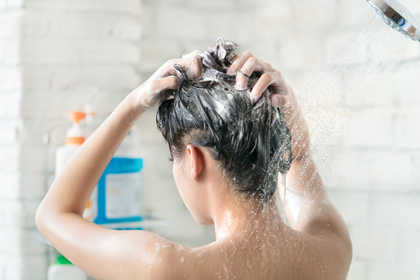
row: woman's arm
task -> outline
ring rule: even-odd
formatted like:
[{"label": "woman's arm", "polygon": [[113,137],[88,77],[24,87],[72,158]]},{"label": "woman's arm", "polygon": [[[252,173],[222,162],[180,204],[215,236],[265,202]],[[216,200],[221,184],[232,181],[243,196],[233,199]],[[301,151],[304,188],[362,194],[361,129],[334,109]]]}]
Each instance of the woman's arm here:
[{"label": "woman's arm", "polygon": [[260,60],[247,51],[236,59],[230,68],[229,73],[239,73],[236,77],[236,88],[244,88],[247,84],[247,79],[255,70],[263,73],[252,89],[250,97],[254,100],[258,100],[266,89],[270,87],[272,94],[271,100],[273,105],[280,107],[292,136],[292,145],[293,163],[286,177],[286,190],[283,185],[283,176],[279,174],[279,190],[289,224],[294,229],[318,237],[327,235],[331,237],[337,237],[338,243],[344,245],[344,251],[351,253],[351,243],[347,229],[341,217],[328,199],[323,183],[311,155],[309,130],[300,108],[293,90],[288,85],[280,72],[274,69],[271,65]]},{"label": "woman's arm", "polygon": [[321,177],[314,162],[310,149],[310,137],[309,130],[295,96],[293,89],[288,86],[288,93],[281,100],[277,100],[280,107],[284,113],[286,121],[292,135],[292,144],[293,162],[289,171],[286,176],[285,185],[284,187],[283,175],[279,175],[279,191],[290,226],[299,231],[313,235],[317,235],[327,233],[332,233],[340,238],[351,249],[351,243],[347,228],[342,218],[334,206],[329,200]]},{"label": "woman's arm", "polygon": [[[144,83],[128,95],[94,133],[82,146],[63,171],[54,181],[50,189],[38,208],[36,218],[36,224],[41,233],[64,255],[77,265],[94,277],[102,279],[149,279],[156,263],[160,257],[172,255],[165,252],[155,251],[166,243],[165,248],[172,248],[174,244],[152,233],[144,231],[116,231],[107,229],[87,221],[82,218],[83,211],[93,189],[111,158],[133,124],[146,109],[154,105],[162,98],[160,93],[167,89],[173,89],[177,87],[177,79],[174,75],[173,64],[177,63],[190,68],[192,73],[199,75],[200,68],[199,60],[194,54],[180,59],[170,60],[160,68]],[[160,259],[160,263],[166,263]]]}]

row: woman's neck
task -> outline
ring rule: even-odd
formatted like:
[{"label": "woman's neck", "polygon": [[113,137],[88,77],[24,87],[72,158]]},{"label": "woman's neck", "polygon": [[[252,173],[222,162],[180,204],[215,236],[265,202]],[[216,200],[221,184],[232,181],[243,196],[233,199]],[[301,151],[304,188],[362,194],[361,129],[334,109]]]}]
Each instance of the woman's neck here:
[{"label": "woman's neck", "polygon": [[219,240],[229,238],[241,234],[249,234],[253,232],[280,226],[282,223],[280,215],[274,198],[266,202],[257,202],[252,199],[237,198],[237,196],[231,199],[224,199],[224,203],[221,203],[219,207],[214,212],[212,217],[215,227],[216,239]]}]

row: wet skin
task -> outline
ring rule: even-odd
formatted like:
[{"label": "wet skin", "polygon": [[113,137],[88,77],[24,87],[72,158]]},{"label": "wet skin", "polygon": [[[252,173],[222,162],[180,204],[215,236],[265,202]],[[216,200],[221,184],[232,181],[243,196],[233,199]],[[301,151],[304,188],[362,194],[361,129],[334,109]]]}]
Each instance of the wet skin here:
[{"label": "wet skin", "polygon": [[[249,76],[255,71],[264,72],[250,93],[253,100],[257,100],[269,85],[276,91],[271,98],[272,104],[282,108],[293,139],[300,139],[292,143],[294,161],[286,177],[287,187],[285,192],[280,179],[278,199],[282,200],[287,219],[287,225],[282,221],[274,199],[263,205],[239,196],[231,187],[206,149],[189,144],[181,157],[175,159],[173,165],[174,178],[181,195],[196,220],[204,224],[215,224],[216,239],[213,243],[197,248],[188,248],[147,231],[112,231],[82,219],[83,210],[98,179],[116,150],[135,121],[141,121],[141,115],[160,101],[162,91],[177,88],[178,84],[173,65],[181,64],[197,77],[201,74],[201,63],[196,51],[181,58],[168,61],[146,81],[127,96],[81,148],[63,172],[54,181],[49,191],[38,208],[36,222],[39,229],[60,252],[92,276],[99,279],[345,279],[351,261],[351,241],[342,219],[328,199],[321,178],[311,157],[309,146],[309,133],[293,91],[284,80],[280,72],[246,52],[236,58],[227,73],[246,73],[236,75],[236,88],[243,88]],[[293,194],[294,204],[289,202],[288,197]]]}]

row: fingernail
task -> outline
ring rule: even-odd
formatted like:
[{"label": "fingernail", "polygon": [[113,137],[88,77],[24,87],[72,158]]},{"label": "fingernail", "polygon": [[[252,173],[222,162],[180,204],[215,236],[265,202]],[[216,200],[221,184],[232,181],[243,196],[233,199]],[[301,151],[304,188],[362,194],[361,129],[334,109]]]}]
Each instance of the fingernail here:
[{"label": "fingernail", "polygon": [[244,90],[248,87],[247,86],[246,82],[242,81],[238,81],[240,82],[237,82],[235,88],[236,86],[236,89],[240,90]]},{"label": "fingernail", "polygon": [[235,85],[235,89],[238,90],[245,90],[248,88],[246,86],[238,83],[236,84]]},{"label": "fingernail", "polygon": [[251,91],[250,96],[250,97],[252,104],[254,104],[258,101],[259,97],[253,93]]}]

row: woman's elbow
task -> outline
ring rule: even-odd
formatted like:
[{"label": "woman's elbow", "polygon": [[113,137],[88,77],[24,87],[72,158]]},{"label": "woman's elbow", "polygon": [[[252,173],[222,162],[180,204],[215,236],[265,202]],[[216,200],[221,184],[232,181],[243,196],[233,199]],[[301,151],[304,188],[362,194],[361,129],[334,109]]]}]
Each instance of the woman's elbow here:
[{"label": "woman's elbow", "polygon": [[48,218],[42,202],[38,207],[35,214],[35,223],[38,230],[40,232],[43,234],[44,234]]}]

